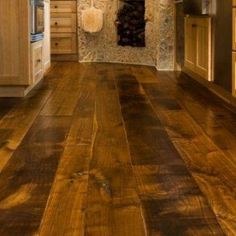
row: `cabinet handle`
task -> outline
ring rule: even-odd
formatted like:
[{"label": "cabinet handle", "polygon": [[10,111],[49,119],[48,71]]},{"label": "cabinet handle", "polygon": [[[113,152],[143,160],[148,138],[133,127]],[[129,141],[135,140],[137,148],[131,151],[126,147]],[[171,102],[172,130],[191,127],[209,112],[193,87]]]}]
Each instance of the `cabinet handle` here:
[{"label": "cabinet handle", "polygon": [[55,43],[55,46],[58,46],[58,43]]},{"label": "cabinet handle", "polygon": [[39,59],[38,58],[37,63],[40,63],[41,61],[41,59]]},{"label": "cabinet handle", "polygon": [[58,6],[56,4],[54,8],[58,8]]},{"label": "cabinet handle", "polygon": [[195,28],[198,26],[196,24],[192,24],[192,27]]},{"label": "cabinet handle", "polygon": [[58,22],[55,22],[55,25],[58,25]]}]

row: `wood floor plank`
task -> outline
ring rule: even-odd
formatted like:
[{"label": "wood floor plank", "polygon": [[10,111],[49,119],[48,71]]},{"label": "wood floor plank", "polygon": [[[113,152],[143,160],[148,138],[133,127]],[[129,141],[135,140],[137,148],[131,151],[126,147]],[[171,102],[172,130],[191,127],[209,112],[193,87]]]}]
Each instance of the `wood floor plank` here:
[{"label": "wood floor plank", "polygon": [[[145,95],[141,93],[134,96],[130,96],[129,91],[133,91],[133,88],[127,89],[127,82],[119,79],[118,83],[120,94],[120,99],[130,147],[133,166],[138,183],[138,187],[147,226],[148,235],[202,235],[203,231],[207,235],[224,235],[222,230],[217,221],[215,216],[206,199],[186,167],[179,154],[172,143],[167,133],[163,128],[161,123]],[[130,78],[129,86],[136,88],[140,86],[135,78]],[[149,116],[148,122],[143,122],[143,116],[144,114]]]},{"label": "wood floor plank", "polygon": [[63,79],[58,85],[57,89],[55,89],[53,94],[52,95],[49,99],[41,112],[41,115],[48,116],[69,116],[73,115],[74,110],[76,106],[79,95],[78,91],[80,86],[81,86],[80,81],[80,79],[84,77],[83,76],[86,70],[84,67],[78,67],[77,63],[70,63],[67,67],[63,67],[64,72]]},{"label": "wood floor plank", "polygon": [[[44,215],[40,226],[39,235],[45,236],[54,235],[60,236],[61,235],[77,236],[84,235],[84,224],[88,183],[89,164],[91,159],[94,136],[95,95],[96,93],[96,80],[89,80],[88,76],[94,76],[93,70],[90,70],[86,76],[80,79],[84,86],[80,86],[78,91],[79,97],[73,116],[70,128],[70,131],[66,140],[65,149],[60,162],[52,188]],[[75,71],[73,77],[79,76]]]},{"label": "wood floor plank", "polygon": [[0,131],[1,135],[0,144],[0,173],[4,167],[11,157],[14,152],[17,148],[27,132],[33,123],[45,103],[50,95],[51,91],[49,90],[39,90],[37,94],[32,94],[32,96],[25,99],[17,106],[7,113],[0,121]]},{"label": "wood floor plank", "polygon": [[25,99],[7,100],[8,104],[0,109],[0,235],[7,236],[56,236],[185,236],[236,235],[236,203],[235,199],[236,171],[236,127],[236,116],[233,110],[227,110],[220,101],[211,97],[203,90],[182,78],[180,74],[171,72],[157,72],[151,67],[103,63],[83,64],[69,63],[56,63],[39,89]]},{"label": "wood floor plank", "polygon": [[151,101],[158,115],[165,126],[168,133],[182,157],[185,161],[188,168],[191,172],[201,189],[207,198],[212,208],[216,215],[219,222],[227,235],[232,235],[236,234],[236,218],[234,217],[236,214],[236,206],[235,191],[234,191],[236,183],[236,165],[234,161],[225,155],[223,151],[218,148],[195,122],[186,111],[182,110],[183,111],[170,110],[162,109],[157,99],[150,100]]},{"label": "wood floor plank", "polygon": [[0,235],[33,235],[37,232],[46,204],[51,186],[53,182],[55,174],[64,146],[63,146],[70,124],[70,117],[39,117],[34,123],[32,127],[27,134],[21,144],[14,153],[12,157],[5,167],[0,175]]},{"label": "wood floor plank", "polygon": [[89,180],[87,200],[87,207],[85,213],[85,235],[91,235],[95,236],[102,235],[112,236],[110,235],[125,236],[133,235],[136,236],[145,236],[145,230],[140,203],[136,190],[136,184],[132,170],[131,162],[121,115],[119,103],[115,83],[109,79],[103,78],[103,82],[97,86],[96,99],[96,133],[89,173]]}]

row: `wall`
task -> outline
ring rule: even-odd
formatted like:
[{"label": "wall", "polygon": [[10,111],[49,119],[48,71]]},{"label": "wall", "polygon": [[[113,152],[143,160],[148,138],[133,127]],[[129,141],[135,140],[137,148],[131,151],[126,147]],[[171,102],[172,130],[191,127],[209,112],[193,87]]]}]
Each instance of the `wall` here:
[{"label": "wall", "polygon": [[158,69],[165,70],[174,68],[173,57],[174,59],[174,7],[170,0],[146,0],[146,10],[145,17],[147,21],[146,26],[146,48],[122,47],[117,45],[117,35],[115,22],[117,17],[117,12],[119,8],[119,0],[95,0],[95,7],[104,10],[104,26],[101,32],[94,34],[85,33],[80,26],[80,11],[90,6],[90,0],[80,0],[78,3],[78,28],[79,62],[112,62],[151,65],[152,66],[157,66]]}]

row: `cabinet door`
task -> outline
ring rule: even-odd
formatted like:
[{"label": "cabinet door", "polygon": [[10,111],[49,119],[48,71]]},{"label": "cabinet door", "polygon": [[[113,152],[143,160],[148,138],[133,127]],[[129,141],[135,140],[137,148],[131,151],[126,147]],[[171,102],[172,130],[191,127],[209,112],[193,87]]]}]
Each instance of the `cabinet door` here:
[{"label": "cabinet door", "polygon": [[28,85],[30,81],[30,29],[29,24],[30,14],[30,1],[14,0],[0,0],[0,85]]},{"label": "cabinet door", "polygon": [[195,72],[202,77],[208,80],[211,80],[210,71],[211,65],[210,67],[211,61],[210,55],[211,49],[211,22],[210,18],[200,18],[196,19],[196,26],[197,24],[196,30],[197,28],[196,35],[196,65]]},{"label": "cabinet door", "polygon": [[233,0],[233,6],[236,7],[236,0]]},{"label": "cabinet door", "polygon": [[232,22],[233,28],[233,46],[232,44],[233,50],[236,50],[236,8],[233,8],[233,17],[232,21],[234,22]]},{"label": "cabinet door", "polygon": [[196,23],[194,18],[192,18],[186,17],[185,20],[185,63],[184,63],[186,68],[192,71],[196,70],[195,69],[196,59]]},{"label": "cabinet door", "polygon": [[51,41],[50,38],[50,2],[49,0],[45,0],[45,29],[44,34],[43,51],[43,62],[44,72],[48,70],[50,68],[51,62],[50,42]]},{"label": "cabinet door", "polygon": [[232,90],[233,96],[235,96],[236,98],[236,52],[233,52],[232,57]]},{"label": "cabinet door", "polygon": [[31,84],[33,84],[42,79],[43,75],[43,41],[41,41],[31,44],[31,51],[32,71],[32,75]]}]

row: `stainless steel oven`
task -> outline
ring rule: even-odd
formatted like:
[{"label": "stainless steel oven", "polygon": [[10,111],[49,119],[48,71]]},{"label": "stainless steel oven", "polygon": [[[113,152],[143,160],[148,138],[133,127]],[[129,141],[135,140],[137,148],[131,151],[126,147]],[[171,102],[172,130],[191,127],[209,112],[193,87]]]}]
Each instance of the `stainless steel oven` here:
[{"label": "stainless steel oven", "polygon": [[44,0],[31,0],[31,33],[32,35],[39,34],[44,32]]}]

